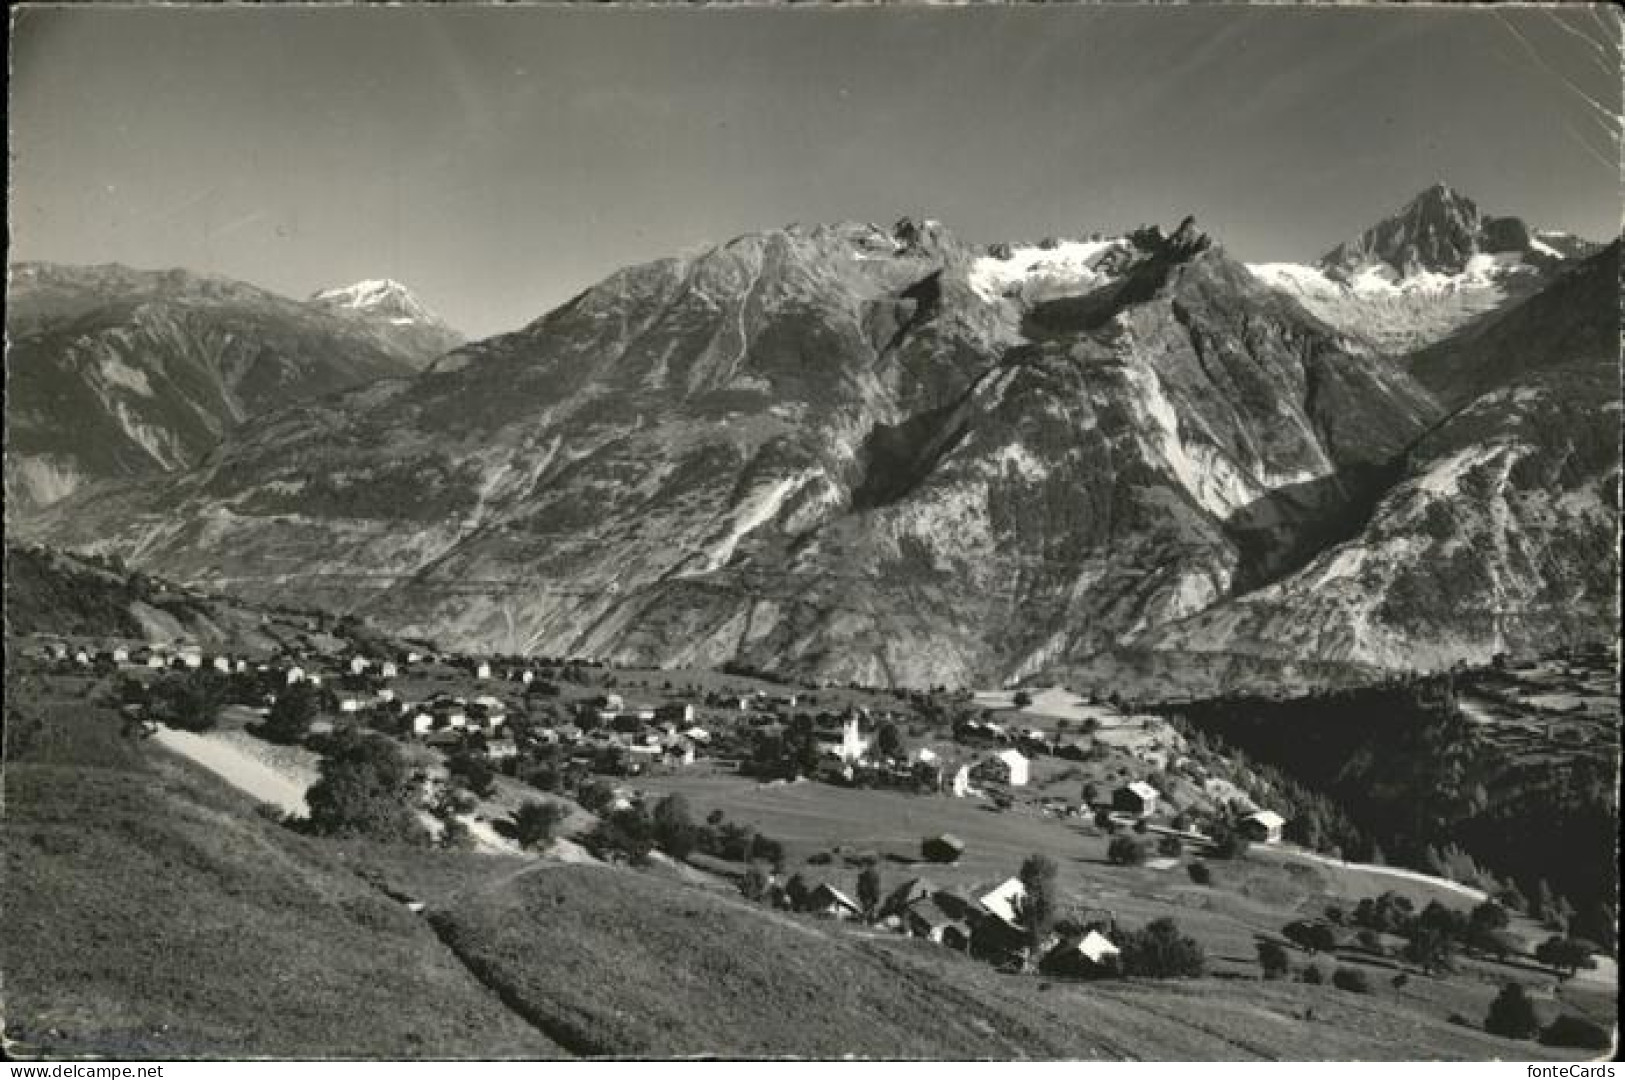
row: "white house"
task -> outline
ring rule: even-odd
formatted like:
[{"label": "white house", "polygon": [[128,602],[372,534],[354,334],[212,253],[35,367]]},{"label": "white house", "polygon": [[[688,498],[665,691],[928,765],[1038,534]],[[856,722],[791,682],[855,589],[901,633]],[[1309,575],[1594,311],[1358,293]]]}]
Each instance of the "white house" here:
[{"label": "white house", "polygon": [[1113,794],[1113,809],[1133,814],[1140,817],[1145,817],[1155,813],[1162,794],[1145,781],[1134,781],[1117,789]]},{"label": "white house", "polygon": [[970,770],[968,766],[962,764],[955,773],[951,783],[951,790],[954,797],[963,798],[970,796],[973,792],[970,780]]},{"label": "white house", "polygon": [[447,724],[450,728],[460,730],[467,726],[467,718],[465,713],[459,710],[448,713],[446,717]]},{"label": "white house", "polygon": [[922,747],[917,752],[915,756],[915,760],[920,763],[924,763],[928,764],[937,762],[939,758],[935,751],[928,747]]},{"label": "white house", "polygon": [[322,677],[319,675],[313,674],[308,676],[308,680],[311,685],[317,687],[322,686]]},{"label": "white house", "polygon": [[363,656],[359,655],[352,657],[349,666],[351,674],[356,675],[364,674],[369,665],[369,661]]},{"label": "white house", "polygon": [[147,658],[147,668],[156,670],[167,667],[167,662],[164,656],[155,652]]},{"label": "white house", "polygon": [[218,655],[212,658],[212,665],[215,670],[223,674],[231,674],[233,667],[232,662],[229,657],[222,655]]},{"label": "white house", "polygon": [[420,654],[416,651],[408,651],[405,656],[405,662],[409,664],[415,664],[419,662],[421,658]]},{"label": "white house", "polygon": [[1265,843],[1279,843],[1282,838],[1285,819],[1275,811],[1264,809],[1251,814],[1242,820],[1242,829],[1253,841]]},{"label": "white house", "polygon": [[528,670],[523,670],[520,675],[520,681],[525,685],[529,685],[534,681],[534,676],[532,672]]},{"label": "white house", "polygon": [[356,713],[360,711],[361,705],[360,701],[354,698],[347,698],[341,700],[339,704],[339,709],[341,713]]},{"label": "white house", "polygon": [[288,669],[286,673],[286,685],[292,685],[306,680],[306,673],[301,667],[293,666]]},{"label": "white house", "polygon": [[860,761],[868,752],[869,740],[862,738],[859,732],[859,721],[857,717],[850,717],[843,723],[842,738],[838,753],[841,760],[848,763]]},{"label": "white house", "polygon": [[491,668],[489,663],[481,661],[477,666],[475,672],[475,677],[479,679],[489,679],[491,676]]},{"label": "white house", "polygon": [[379,675],[384,678],[393,678],[397,676],[398,672],[397,665],[392,661],[384,661],[380,666]]},{"label": "white house", "polygon": [[234,669],[237,674],[246,674],[249,669],[249,664],[245,659],[240,659],[235,662]]},{"label": "white house", "polygon": [[395,690],[388,688],[383,688],[377,691],[377,700],[387,703],[395,701]]},{"label": "white house", "polygon": [[1020,925],[1020,908],[1027,895],[1025,887],[1019,878],[1012,877],[979,898],[980,905],[991,914],[1011,925]]},{"label": "white house", "polygon": [[412,731],[414,735],[423,736],[431,732],[434,727],[434,717],[426,712],[420,712],[412,717]]},{"label": "white house", "polygon": [[195,670],[201,668],[203,659],[201,652],[194,649],[190,649],[183,651],[180,655],[180,659],[183,665],[188,669]]},{"label": "white house", "polygon": [[117,646],[112,651],[112,659],[115,664],[123,665],[128,663],[129,659],[129,652],[127,648],[122,646]]},{"label": "white house", "polygon": [[688,729],[682,733],[689,739],[696,743],[703,744],[709,743],[711,739],[710,733],[702,727],[695,726]]}]

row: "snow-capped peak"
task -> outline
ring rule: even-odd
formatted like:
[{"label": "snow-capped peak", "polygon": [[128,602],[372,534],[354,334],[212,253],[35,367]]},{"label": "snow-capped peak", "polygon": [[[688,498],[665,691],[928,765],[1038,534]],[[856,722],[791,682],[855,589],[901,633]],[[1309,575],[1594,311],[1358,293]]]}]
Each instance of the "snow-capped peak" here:
[{"label": "snow-capped peak", "polygon": [[387,318],[392,322],[417,321],[431,322],[436,321],[431,314],[403,284],[387,278],[365,280],[346,286],[321,291],[312,296],[312,302],[325,307],[341,309]]}]

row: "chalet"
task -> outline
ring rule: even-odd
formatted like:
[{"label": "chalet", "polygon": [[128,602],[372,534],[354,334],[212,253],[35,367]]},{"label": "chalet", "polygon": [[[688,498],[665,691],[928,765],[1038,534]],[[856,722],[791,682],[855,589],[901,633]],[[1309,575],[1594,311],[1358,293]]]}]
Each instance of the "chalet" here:
[{"label": "chalet", "polygon": [[1279,843],[1282,838],[1285,819],[1273,810],[1258,810],[1242,819],[1240,826],[1242,833],[1255,842],[1266,843]]},{"label": "chalet", "polygon": [[882,918],[895,915],[902,915],[910,908],[930,899],[938,888],[926,878],[912,878],[892,891],[881,904],[878,913]]},{"label": "chalet", "polygon": [[678,725],[693,725],[696,718],[695,708],[691,703],[665,703],[656,710],[657,719],[668,721]]},{"label": "chalet", "polygon": [[935,899],[929,897],[911,906],[902,913],[902,924],[910,935],[962,951],[968,948],[970,937],[969,927],[963,922],[954,918],[937,903]]},{"label": "chalet", "polygon": [[1012,926],[1020,925],[1022,919],[1021,910],[1027,895],[1025,886],[1019,878],[1012,877],[978,898],[978,903],[982,909],[996,918]]},{"label": "chalet", "polygon": [[1112,801],[1112,809],[1145,818],[1155,812],[1161,797],[1157,789],[1143,781],[1134,781],[1120,787],[1113,792]]},{"label": "chalet", "polygon": [[1068,938],[1044,955],[1039,964],[1040,972],[1047,975],[1082,978],[1114,976],[1118,970],[1120,951],[1112,942],[1097,930],[1092,929],[1082,935]]},{"label": "chalet", "polygon": [[935,837],[928,838],[922,842],[921,849],[922,857],[930,863],[949,864],[956,862],[964,852],[965,846],[964,842],[952,834],[942,834]]},{"label": "chalet", "polygon": [[1001,751],[985,759],[977,766],[976,773],[979,778],[1005,784],[1011,787],[1027,786],[1031,769],[1027,757],[1015,749],[1010,749]]},{"label": "chalet", "polygon": [[862,907],[845,894],[826,883],[821,883],[808,894],[805,910],[813,913],[841,919],[848,919],[860,916],[862,912]]}]

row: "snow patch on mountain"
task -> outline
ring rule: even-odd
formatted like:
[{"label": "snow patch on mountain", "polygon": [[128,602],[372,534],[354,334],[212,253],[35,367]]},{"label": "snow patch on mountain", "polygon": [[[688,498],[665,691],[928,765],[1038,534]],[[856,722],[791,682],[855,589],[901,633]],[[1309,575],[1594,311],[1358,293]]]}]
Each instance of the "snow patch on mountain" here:
[{"label": "snow patch on mountain", "polygon": [[1062,241],[1052,246],[1025,246],[1010,248],[1007,259],[989,255],[975,259],[968,273],[969,284],[979,297],[990,304],[1015,291],[1028,296],[1039,294],[1050,297],[1086,292],[1110,283],[1116,278],[1109,265],[1111,252],[1130,250],[1130,242],[1123,237],[1097,241]]}]

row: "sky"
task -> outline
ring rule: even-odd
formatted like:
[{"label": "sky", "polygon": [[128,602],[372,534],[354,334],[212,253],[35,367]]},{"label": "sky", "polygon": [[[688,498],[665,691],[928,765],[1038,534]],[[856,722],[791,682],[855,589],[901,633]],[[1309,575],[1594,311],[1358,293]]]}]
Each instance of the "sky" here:
[{"label": "sky", "polygon": [[462,331],[478,337],[519,327],[620,267],[794,222],[935,217],[972,243],[1109,233],[1193,215],[1231,252],[1250,261],[1311,260],[1443,179],[1488,210],[1600,239],[1621,228],[1619,23],[1609,8],[1078,6],[647,8],[403,6],[334,8],[32,7],[13,14],[9,258],[187,268],[231,275],[295,297],[363,278],[396,277]]}]

